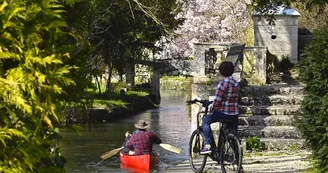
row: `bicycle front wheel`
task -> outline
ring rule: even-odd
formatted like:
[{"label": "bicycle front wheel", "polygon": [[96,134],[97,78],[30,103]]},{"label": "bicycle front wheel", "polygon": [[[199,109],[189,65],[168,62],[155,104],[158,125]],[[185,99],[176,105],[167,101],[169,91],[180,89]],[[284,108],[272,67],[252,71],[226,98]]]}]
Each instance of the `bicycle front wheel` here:
[{"label": "bicycle front wheel", "polygon": [[201,155],[200,152],[202,149],[204,145],[204,135],[202,131],[198,129],[192,133],[192,134],[190,138],[189,145],[189,159],[190,165],[192,169],[195,173],[199,173],[202,172],[205,166],[207,158],[207,155]]},{"label": "bicycle front wheel", "polygon": [[225,138],[223,144],[221,147],[220,151],[220,155],[221,169],[223,173],[239,173],[241,169],[242,161],[242,148],[240,143],[237,137],[232,134],[228,134],[226,140]]}]

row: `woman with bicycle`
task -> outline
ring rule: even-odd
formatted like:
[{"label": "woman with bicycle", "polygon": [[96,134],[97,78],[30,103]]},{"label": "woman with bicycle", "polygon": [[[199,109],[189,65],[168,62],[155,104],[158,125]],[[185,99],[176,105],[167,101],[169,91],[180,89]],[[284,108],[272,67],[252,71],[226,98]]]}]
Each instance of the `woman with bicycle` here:
[{"label": "woman with bicycle", "polygon": [[208,115],[204,116],[203,121],[202,128],[204,133],[205,143],[204,147],[199,154],[209,154],[212,152],[211,149],[216,147],[211,147],[213,135],[211,130],[210,125],[215,122],[219,122],[223,120],[232,120],[227,123],[227,128],[235,130],[234,131],[237,135],[238,125],[239,108],[238,105],[238,92],[239,88],[238,83],[235,79],[233,79],[232,75],[234,71],[234,64],[230,61],[223,61],[219,67],[219,73],[225,78],[217,84],[217,89],[216,91],[212,109]]}]

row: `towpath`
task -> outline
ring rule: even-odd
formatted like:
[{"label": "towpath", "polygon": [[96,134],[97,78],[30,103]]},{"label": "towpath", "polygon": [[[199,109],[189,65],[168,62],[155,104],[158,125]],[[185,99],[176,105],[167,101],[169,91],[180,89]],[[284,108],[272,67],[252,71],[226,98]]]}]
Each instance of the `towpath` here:
[{"label": "towpath", "polygon": [[[303,150],[297,150],[295,151],[273,151],[253,153],[246,153],[244,157],[243,164],[244,169],[245,173],[294,173],[301,172],[311,167],[310,159],[309,158],[310,152]],[[170,167],[164,172],[187,173],[191,173],[193,172],[190,167],[188,159],[187,160],[175,166]],[[204,172],[210,173],[214,173],[221,172],[220,165],[218,165],[210,159],[208,159]]]}]

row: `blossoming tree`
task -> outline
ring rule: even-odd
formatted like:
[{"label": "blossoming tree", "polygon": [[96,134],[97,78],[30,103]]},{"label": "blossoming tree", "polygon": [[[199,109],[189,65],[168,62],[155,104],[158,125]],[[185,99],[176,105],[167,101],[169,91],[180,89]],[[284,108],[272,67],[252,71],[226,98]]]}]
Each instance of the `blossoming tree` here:
[{"label": "blossoming tree", "polygon": [[244,1],[236,0],[195,0],[190,2],[185,2],[183,10],[178,17],[186,18],[183,24],[170,36],[162,39],[162,45],[168,54],[165,54],[166,58],[182,58],[190,56],[192,53],[193,43],[198,42],[216,42],[220,43],[241,42],[245,42],[246,38],[246,32],[251,23],[251,18],[248,12]]}]

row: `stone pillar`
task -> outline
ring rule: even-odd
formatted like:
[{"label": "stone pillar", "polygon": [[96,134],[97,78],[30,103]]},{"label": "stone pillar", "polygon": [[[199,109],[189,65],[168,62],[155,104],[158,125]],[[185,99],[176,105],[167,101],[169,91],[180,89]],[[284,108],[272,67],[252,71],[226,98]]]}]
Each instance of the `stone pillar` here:
[{"label": "stone pillar", "polygon": [[205,52],[206,46],[204,44],[200,43],[194,43],[194,47],[193,52],[194,60],[192,62],[192,66],[193,68],[192,73],[194,74],[201,75],[205,75]]},{"label": "stone pillar", "polygon": [[258,47],[260,48],[256,48],[257,52],[255,55],[254,70],[255,74],[260,77],[260,80],[262,84],[266,84],[267,76],[267,71],[266,58],[267,48],[265,47]]}]

